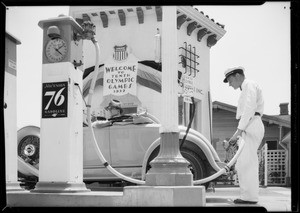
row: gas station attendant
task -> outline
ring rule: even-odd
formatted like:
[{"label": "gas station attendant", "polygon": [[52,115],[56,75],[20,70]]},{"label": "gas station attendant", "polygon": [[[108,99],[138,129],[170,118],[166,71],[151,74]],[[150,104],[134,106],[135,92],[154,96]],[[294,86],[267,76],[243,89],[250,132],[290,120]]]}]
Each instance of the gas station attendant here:
[{"label": "gas station attendant", "polygon": [[239,121],[237,130],[230,139],[229,141],[235,141],[239,135],[244,139],[245,143],[243,150],[237,160],[235,168],[236,168],[237,172],[240,190],[240,198],[234,200],[234,204],[256,204],[259,199],[259,165],[257,153],[257,150],[263,138],[265,130],[261,117],[263,115],[264,105],[264,101],[261,89],[258,84],[253,81],[246,79],[244,73],[244,67],[236,67],[225,70],[225,76],[224,83],[229,83],[236,91],[239,87],[241,91],[237,106],[236,117]]}]

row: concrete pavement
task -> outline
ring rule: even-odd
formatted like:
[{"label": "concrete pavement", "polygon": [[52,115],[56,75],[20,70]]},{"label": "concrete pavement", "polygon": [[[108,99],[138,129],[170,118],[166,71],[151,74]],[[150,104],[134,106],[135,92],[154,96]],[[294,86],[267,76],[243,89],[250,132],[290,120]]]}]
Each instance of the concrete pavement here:
[{"label": "concrete pavement", "polygon": [[254,205],[249,205],[233,204],[233,200],[239,197],[239,187],[216,187],[214,191],[212,189],[208,189],[206,193],[206,207],[216,207],[214,206],[223,207],[235,207],[248,206],[246,207],[255,206],[259,206],[263,207],[268,211],[291,211],[291,189],[287,187],[275,187],[269,186],[271,187],[260,187],[259,194],[260,195],[258,203]]},{"label": "concrete pavement", "polygon": [[[58,194],[57,196],[47,193],[36,194],[28,191],[22,192],[8,192],[7,197],[11,207],[33,206],[91,206],[96,207],[107,206],[111,207],[120,206],[124,206],[124,191],[120,188],[98,187],[100,188],[93,188],[91,192],[87,193],[74,193]],[[242,205],[234,204],[233,200],[237,198],[239,194],[239,187],[218,187],[214,190],[208,189],[205,194],[205,207],[262,207],[266,209],[266,211],[291,211],[291,189],[286,187],[272,187],[260,188],[260,199],[258,203],[254,205]],[[126,206],[130,206],[127,202]]]}]

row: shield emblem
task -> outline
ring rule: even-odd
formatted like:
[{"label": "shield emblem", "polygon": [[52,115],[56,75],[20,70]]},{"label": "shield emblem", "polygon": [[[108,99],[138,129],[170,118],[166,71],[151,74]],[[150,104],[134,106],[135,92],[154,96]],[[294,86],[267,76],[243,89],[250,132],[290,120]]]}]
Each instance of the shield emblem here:
[{"label": "shield emblem", "polygon": [[113,56],[114,60],[118,61],[122,61],[127,59],[128,55],[127,49],[127,45],[122,45],[124,46],[114,46],[114,52]]}]

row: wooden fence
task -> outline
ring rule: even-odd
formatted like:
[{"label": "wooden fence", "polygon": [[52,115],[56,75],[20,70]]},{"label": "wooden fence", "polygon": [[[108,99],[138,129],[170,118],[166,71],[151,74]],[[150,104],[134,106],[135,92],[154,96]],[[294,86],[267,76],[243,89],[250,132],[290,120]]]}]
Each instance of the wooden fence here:
[{"label": "wooden fence", "polygon": [[[286,150],[268,150],[267,144],[266,144],[261,148],[263,149],[258,150],[259,166],[259,181],[261,186],[282,186],[286,185],[287,163],[287,155]],[[236,174],[235,176],[235,180],[234,184],[238,186],[238,178]]]}]

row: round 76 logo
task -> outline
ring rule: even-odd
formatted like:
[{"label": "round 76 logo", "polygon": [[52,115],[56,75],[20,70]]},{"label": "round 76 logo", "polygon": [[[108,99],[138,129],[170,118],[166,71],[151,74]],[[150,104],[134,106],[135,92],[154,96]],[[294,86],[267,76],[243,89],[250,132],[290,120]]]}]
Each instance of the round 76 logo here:
[{"label": "round 76 logo", "polygon": [[42,94],[42,118],[56,118],[67,117],[68,102],[67,97],[68,99],[68,82],[53,82],[49,83],[43,83]]}]

